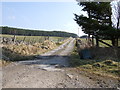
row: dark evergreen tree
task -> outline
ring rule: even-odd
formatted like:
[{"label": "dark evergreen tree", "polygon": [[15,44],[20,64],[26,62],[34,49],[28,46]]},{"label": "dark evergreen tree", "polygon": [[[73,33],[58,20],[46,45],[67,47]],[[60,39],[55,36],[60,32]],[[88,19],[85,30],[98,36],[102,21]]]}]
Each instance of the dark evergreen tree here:
[{"label": "dark evergreen tree", "polygon": [[82,8],[83,11],[87,11],[88,15],[88,17],[82,16],[84,15],[79,15],[75,14],[75,19],[74,19],[80,27],[81,25],[82,27],[82,29],[86,34],[95,36],[98,40],[98,38],[103,39],[103,38],[106,39],[110,39],[112,42],[113,46],[115,46],[115,42],[117,42],[114,40],[120,36],[120,32],[116,31],[116,29],[112,27],[111,14],[112,14],[111,9],[110,2],[79,2],[78,4],[81,6],[83,6],[83,10]]}]

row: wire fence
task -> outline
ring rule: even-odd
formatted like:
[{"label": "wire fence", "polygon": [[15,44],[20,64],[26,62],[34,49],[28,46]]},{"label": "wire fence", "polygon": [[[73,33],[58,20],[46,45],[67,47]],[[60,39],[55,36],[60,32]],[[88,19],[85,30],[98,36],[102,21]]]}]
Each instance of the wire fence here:
[{"label": "wire fence", "polygon": [[14,43],[22,43],[31,44],[38,43],[42,43],[46,40],[48,40],[56,43],[64,41],[67,37],[56,37],[42,36],[19,36],[15,35],[17,36],[11,35],[1,35],[0,40],[1,43],[7,43],[5,44]]}]

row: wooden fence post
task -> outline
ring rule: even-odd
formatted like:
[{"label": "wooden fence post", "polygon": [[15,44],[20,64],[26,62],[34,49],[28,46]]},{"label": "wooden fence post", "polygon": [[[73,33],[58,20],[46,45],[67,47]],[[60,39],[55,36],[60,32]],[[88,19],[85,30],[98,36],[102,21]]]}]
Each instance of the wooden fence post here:
[{"label": "wooden fence post", "polygon": [[96,47],[99,47],[99,40],[98,42],[99,39],[97,35],[96,38]]},{"label": "wooden fence post", "polygon": [[15,43],[16,39],[16,34],[15,36],[16,32],[15,30],[14,32],[13,43]]},{"label": "wooden fence post", "polygon": [[23,44],[26,38],[26,35],[23,39]]}]

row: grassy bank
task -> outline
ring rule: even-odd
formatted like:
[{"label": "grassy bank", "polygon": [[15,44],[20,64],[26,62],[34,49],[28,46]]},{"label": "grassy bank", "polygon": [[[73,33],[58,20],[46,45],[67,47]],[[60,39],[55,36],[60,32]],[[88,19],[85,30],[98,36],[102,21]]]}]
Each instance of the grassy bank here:
[{"label": "grassy bank", "polygon": [[71,55],[71,59],[70,63],[72,67],[75,67],[79,69],[79,70],[86,71],[90,73],[91,73],[104,76],[108,76],[116,78],[119,78],[120,72],[120,64],[119,66],[120,62],[120,61],[116,60],[109,59],[111,60],[105,59],[80,59],[80,57],[78,53],[77,54],[77,49],[76,47]]}]

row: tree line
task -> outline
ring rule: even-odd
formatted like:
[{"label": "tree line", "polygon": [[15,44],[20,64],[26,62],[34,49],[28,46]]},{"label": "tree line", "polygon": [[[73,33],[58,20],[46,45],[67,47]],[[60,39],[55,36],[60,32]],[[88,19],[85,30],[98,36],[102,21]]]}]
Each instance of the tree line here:
[{"label": "tree line", "polygon": [[[111,40],[112,44],[112,46],[118,46],[118,40],[120,37],[120,28],[118,28],[120,26],[117,26],[117,28],[115,28],[112,26],[111,14],[112,16],[112,10],[110,2],[79,2],[78,0],[78,5],[83,7],[82,11],[83,11],[87,12],[88,16],[84,16],[82,13],[81,15],[73,14],[75,15],[75,19],[74,19],[78,25],[82,27],[82,29],[84,32],[84,33],[88,34],[88,37],[90,37],[90,35],[96,38],[96,41],[98,47],[99,45],[98,41],[102,39],[106,39]],[[119,25],[119,21],[120,17],[118,19],[117,25]]]},{"label": "tree line", "polygon": [[1,30],[0,34],[6,34],[13,35],[17,35],[30,36],[51,36],[64,37],[77,37],[77,35],[72,33],[65,32],[61,31],[48,31],[36,30],[32,30],[24,29],[9,27],[5,26],[1,26],[3,27],[0,27],[1,29],[0,30]]}]

